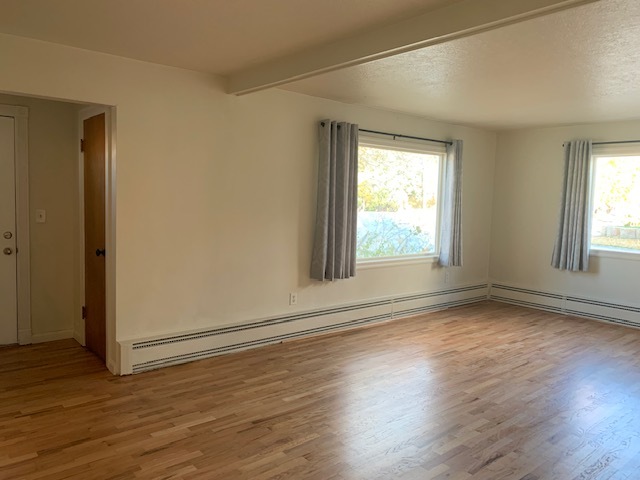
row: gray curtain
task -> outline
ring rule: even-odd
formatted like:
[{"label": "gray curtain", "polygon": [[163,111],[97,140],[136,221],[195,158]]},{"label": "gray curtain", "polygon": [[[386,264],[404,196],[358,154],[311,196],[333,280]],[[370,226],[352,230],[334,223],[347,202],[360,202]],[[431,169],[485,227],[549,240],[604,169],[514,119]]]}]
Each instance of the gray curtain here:
[{"label": "gray curtain", "polygon": [[551,267],[573,271],[588,271],[589,265],[590,218],[589,203],[589,185],[592,144],[591,140],[579,140],[564,143],[564,171],[563,188],[560,212],[559,225],[552,258]]},{"label": "gray curtain", "polygon": [[441,222],[439,265],[444,266],[462,266],[462,158],[463,144],[462,140],[453,140],[451,145],[447,145],[444,169],[444,191]]},{"label": "gray curtain", "polygon": [[357,181],[358,159],[358,125],[325,120],[319,123],[319,157],[317,203],[315,233],[311,267],[311,278],[322,281],[348,278],[355,276],[357,222]]}]

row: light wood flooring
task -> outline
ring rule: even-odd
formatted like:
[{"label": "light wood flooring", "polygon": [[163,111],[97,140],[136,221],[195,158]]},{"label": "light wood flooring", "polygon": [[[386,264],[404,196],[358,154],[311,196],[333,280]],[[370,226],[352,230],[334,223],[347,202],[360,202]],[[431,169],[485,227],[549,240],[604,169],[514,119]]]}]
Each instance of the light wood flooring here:
[{"label": "light wood flooring", "polygon": [[640,330],[494,303],[485,303],[355,330],[251,350],[127,377],[112,377],[96,358],[71,341],[0,349],[0,479],[255,479],[487,479],[567,479],[640,479]]}]

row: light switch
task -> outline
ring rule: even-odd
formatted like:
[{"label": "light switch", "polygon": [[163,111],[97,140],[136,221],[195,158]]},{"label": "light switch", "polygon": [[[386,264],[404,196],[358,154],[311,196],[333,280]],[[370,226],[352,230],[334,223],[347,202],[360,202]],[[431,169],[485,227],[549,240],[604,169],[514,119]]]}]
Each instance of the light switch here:
[{"label": "light switch", "polygon": [[36,223],[45,223],[46,221],[46,211],[42,209],[37,209],[36,212],[36,220],[35,218]]}]

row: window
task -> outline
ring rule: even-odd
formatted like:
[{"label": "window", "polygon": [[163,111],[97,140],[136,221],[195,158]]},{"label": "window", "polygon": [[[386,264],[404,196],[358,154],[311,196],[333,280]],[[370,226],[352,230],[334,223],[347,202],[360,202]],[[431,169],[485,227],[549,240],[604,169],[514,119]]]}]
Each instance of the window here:
[{"label": "window", "polygon": [[379,139],[361,138],[359,144],[358,169],[358,200],[357,255],[359,261],[394,258],[421,257],[437,254],[438,249],[439,208],[440,200],[441,168],[445,148],[395,141],[387,141]]},{"label": "window", "polygon": [[593,161],[591,244],[594,249],[614,250],[624,252],[640,253],[640,150],[637,145],[633,146],[635,150],[628,150],[629,145],[594,150]]}]

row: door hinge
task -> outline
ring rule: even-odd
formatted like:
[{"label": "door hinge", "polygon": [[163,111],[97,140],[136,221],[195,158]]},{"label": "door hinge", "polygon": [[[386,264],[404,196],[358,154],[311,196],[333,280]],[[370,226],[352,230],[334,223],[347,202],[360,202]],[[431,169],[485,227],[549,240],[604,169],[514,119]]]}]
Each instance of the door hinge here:
[{"label": "door hinge", "polygon": [[84,139],[80,139],[80,151],[83,152],[84,152]]},{"label": "door hinge", "polygon": [[82,306],[82,319],[86,319],[86,306]]}]

